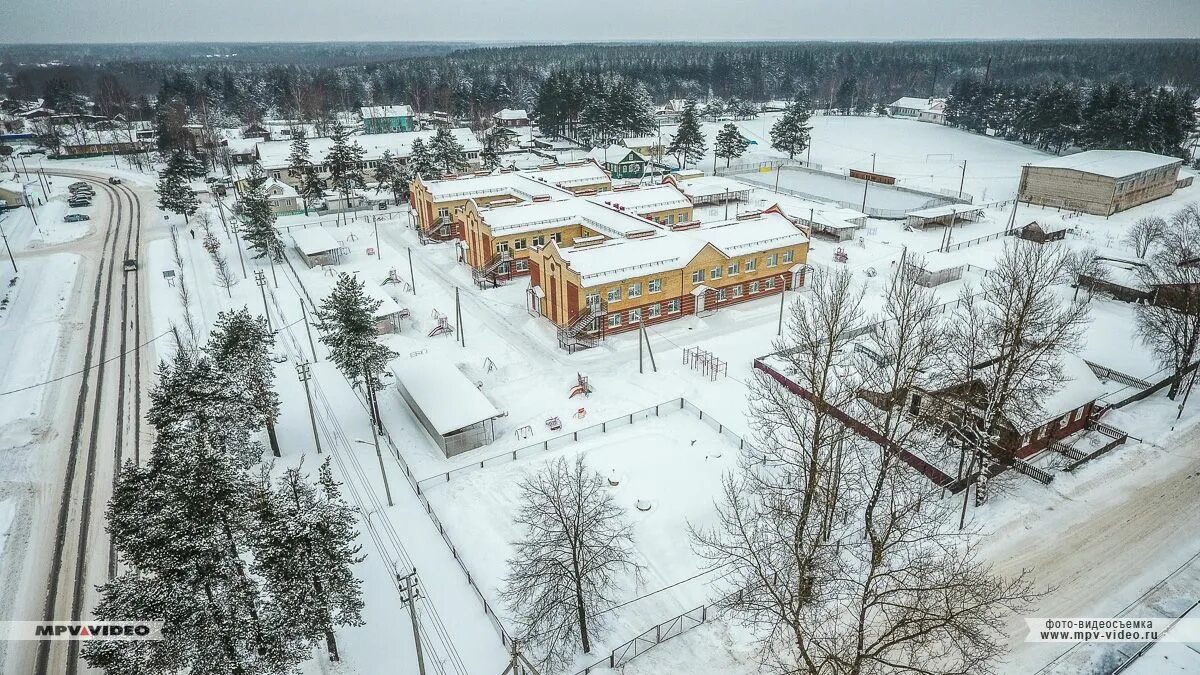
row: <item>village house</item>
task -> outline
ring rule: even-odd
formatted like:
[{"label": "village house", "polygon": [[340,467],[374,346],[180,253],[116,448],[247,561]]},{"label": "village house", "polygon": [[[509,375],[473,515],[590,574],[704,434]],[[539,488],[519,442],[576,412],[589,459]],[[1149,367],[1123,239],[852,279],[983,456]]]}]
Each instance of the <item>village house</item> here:
[{"label": "village house", "polygon": [[415,129],[413,109],[408,105],[380,105],[376,106],[365,106],[359,109],[364,134],[375,134],[392,133],[413,131]]},{"label": "village house", "polygon": [[499,127],[510,128],[520,128],[530,126],[530,121],[526,110],[522,109],[509,109],[505,108],[493,114],[492,119],[495,125]]},{"label": "village house", "polygon": [[[435,135],[436,131],[416,131],[399,133],[384,133],[354,136],[353,140],[364,150],[361,168],[371,178],[384,152],[388,151],[401,164],[406,163],[411,153],[412,144],[419,138],[427,145]],[[283,181],[296,188],[299,184],[300,176],[292,174],[289,158],[291,151],[291,140],[275,140],[256,143],[256,159],[266,175]],[[310,160],[320,175],[328,176],[324,163],[333,143],[331,139],[326,137],[310,138],[308,139]],[[482,146],[471,130],[463,128],[449,130],[451,134],[463,146],[467,162],[478,165]]]},{"label": "village house", "polygon": [[621,145],[634,151],[651,161],[661,161],[665,153],[667,145],[659,134],[650,136],[628,137],[622,139]]},{"label": "village house", "polygon": [[1019,238],[1041,244],[1065,239],[1066,235],[1070,228],[1062,219],[1046,218],[1038,221],[1033,221],[1018,229],[1016,234]]},{"label": "village house", "polygon": [[887,106],[888,114],[894,117],[910,118],[938,124],[945,124],[945,115],[946,99],[936,98],[901,97]]},{"label": "village house", "polygon": [[300,202],[298,194],[294,188],[281,180],[269,177],[260,187],[267,199],[272,212],[277,216],[292,215],[303,212],[304,208]]},{"label": "village house", "polygon": [[593,345],[604,336],[686,316],[715,311],[727,306],[772,295],[804,284],[809,238],[777,206],[760,213],[745,214],[737,219],[703,224],[693,222],[644,236],[614,239],[586,238],[568,246],[552,242],[530,254],[530,310],[557,325],[560,347],[570,350]]},{"label": "village house", "polygon": [[594,148],[587,157],[600,166],[614,179],[640,179],[646,175],[649,160],[636,151],[623,146],[614,144],[603,148]]},{"label": "village house", "polygon": [[1133,150],[1093,150],[1060,157],[1055,157],[1025,166],[1022,171],[1018,194],[1021,201],[1091,214],[1107,216],[1172,194],[1180,186],[1179,170],[1182,165],[1182,159]]},{"label": "village house", "polygon": [[470,200],[455,217],[458,231],[463,233],[463,261],[472,266],[474,279],[482,287],[528,273],[528,260],[531,250],[553,241],[563,246],[573,246],[577,240],[590,241],[651,235],[658,231],[657,225],[672,226],[692,221],[691,202],[672,185],[664,185],[646,189],[622,189],[581,198],[481,208],[475,200]]}]

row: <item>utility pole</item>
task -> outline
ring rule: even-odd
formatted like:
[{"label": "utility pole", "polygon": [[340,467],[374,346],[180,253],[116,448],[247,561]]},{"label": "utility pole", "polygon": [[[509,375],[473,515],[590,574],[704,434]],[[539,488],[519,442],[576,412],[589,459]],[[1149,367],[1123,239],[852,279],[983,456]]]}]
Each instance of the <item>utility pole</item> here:
[{"label": "utility pole", "polygon": [[726,187],[725,192],[725,211],[724,220],[728,220],[728,215],[729,197],[730,189]]},{"label": "utility pole", "polygon": [[[864,180],[864,188],[861,211],[865,213],[867,194],[868,188],[870,181],[868,180]],[[875,171],[875,162],[876,154],[872,152],[872,173],[876,172]]]},{"label": "utility pole", "polygon": [[315,446],[318,454],[322,453],[311,395],[309,383],[311,376],[311,372],[310,363],[306,361],[296,365],[297,374],[304,386],[314,441]]},{"label": "utility pole", "polygon": [[643,321],[640,325],[640,329],[643,336],[646,350],[649,355],[653,371],[653,372],[657,372],[656,362],[650,342],[648,334],[645,327],[645,323]]},{"label": "utility pole", "polygon": [[639,323],[639,374],[644,374],[644,324]]},{"label": "utility pole", "polygon": [[28,193],[24,193],[27,208],[28,207],[36,229],[40,231],[40,225],[37,219],[36,214],[36,210],[30,199],[30,195]]},{"label": "utility pole", "polygon": [[244,279],[247,279],[247,273],[241,246],[240,243],[240,228],[236,220],[232,226],[232,230],[239,255],[239,259]]},{"label": "utility pole", "polygon": [[3,220],[0,220],[0,238],[2,238],[10,261],[14,269],[14,272],[19,272],[5,233],[3,227]]},{"label": "utility pole", "polygon": [[315,344],[312,337],[310,324],[307,318],[306,308],[302,299],[300,303],[302,314],[302,318],[304,322],[306,331],[310,345],[310,349],[312,353],[313,362],[319,362],[315,348]]},{"label": "utility pole", "polygon": [[408,606],[412,624],[418,669],[418,675],[425,675],[425,671],[422,647],[418,622],[415,607],[416,600],[421,597],[417,573],[415,567],[409,575],[396,574],[397,582],[401,597],[402,604]]},{"label": "utility pole", "polygon": [[960,180],[960,185],[958,193],[958,196],[961,200],[965,181],[965,173],[967,162],[965,159],[962,163],[962,174]]},{"label": "utility pole", "polygon": [[376,424],[377,411],[374,405],[374,394],[369,369],[366,362],[364,362],[364,380],[367,396],[367,402],[372,419],[371,424],[374,445],[381,472],[387,500],[389,507],[394,505],[379,443],[379,434]]},{"label": "utility pole", "polygon": [[780,290],[781,300],[777,331],[777,336],[782,336],[782,328],[784,316],[786,291],[786,279],[781,276],[781,292]]},{"label": "utility pole", "polygon": [[381,260],[381,249],[379,237],[378,226],[378,216],[374,216],[373,219],[374,231],[376,243],[376,252],[377,260]]},{"label": "utility pole", "polygon": [[262,270],[256,270],[256,282],[260,289],[261,294],[264,307],[264,312],[268,325],[269,330],[273,330],[270,314],[265,292],[266,281],[265,276]]},{"label": "utility pole", "polygon": [[412,255],[412,251],[411,247],[408,247],[407,250],[408,261],[410,270],[410,280],[414,295],[416,295],[415,284],[415,275],[413,269]]},{"label": "utility pole", "polygon": [[779,191],[779,183],[780,175],[782,171],[782,165],[776,167],[776,175],[774,191],[777,195]]},{"label": "utility pole", "polygon": [[460,344],[465,348],[465,334],[462,317],[460,298],[460,290],[456,285],[455,290],[455,304],[456,322]]}]

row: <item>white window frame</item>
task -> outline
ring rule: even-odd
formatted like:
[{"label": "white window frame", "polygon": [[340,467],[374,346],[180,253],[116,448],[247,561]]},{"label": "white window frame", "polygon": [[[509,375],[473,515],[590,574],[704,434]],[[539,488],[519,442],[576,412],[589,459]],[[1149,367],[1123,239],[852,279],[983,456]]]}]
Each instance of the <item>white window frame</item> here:
[{"label": "white window frame", "polygon": [[748,293],[751,294],[758,293],[759,291],[760,285],[759,281],[753,281],[749,283]]},{"label": "white window frame", "polygon": [[744,263],[744,271],[748,273],[756,271],[757,267],[757,258],[747,258]]},{"label": "white window frame", "polygon": [[765,290],[769,291],[774,290],[775,286],[775,277],[770,277],[765,280]]},{"label": "white window frame", "polygon": [[704,276],[705,271],[703,269],[699,269],[692,272],[692,284],[701,284],[705,281]]},{"label": "white window frame", "polygon": [[649,294],[658,293],[662,291],[662,279],[653,279],[648,281],[647,288]]},{"label": "white window frame", "polygon": [[528,271],[529,264],[527,259],[520,259],[514,261],[514,269],[517,271],[524,272]]},{"label": "white window frame", "polygon": [[1043,425],[1038,429],[1037,438],[1040,440],[1046,437],[1049,425]]},{"label": "white window frame", "polygon": [[632,324],[641,322],[641,309],[639,308],[628,310],[627,317],[628,323]]},{"label": "white window frame", "polygon": [[679,313],[681,310],[681,303],[679,299],[673,299],[667,302],[667,310],[668,314]]},{"label": "white window frame", "polygon": [[785,264],[793,262],[794,256],[793,251],[789,250],[783,253],[782,258],[782,262]]},{"label": "white window frame", "polygon": [[608,327],[612,328],[620,326],[621,321],[621,317],[619,313],[613,313],[608,316]]},{"label": "white window frame", "polygon": [[495,244],[495,249],[497,253],[505,252],[509,250],[509,246],[507,241],[500,241]]},{"label": "white window frame", "polygon": [[714,280],[721,279],[723,275],[723,268],[720,266],[711,269],[709,275],[709,279]]},{"label": "white window frame", "polygon": [[721,288],[717,290],[717,295],[716,299],[718,302],[726,300],[728,295],[726,288]]},{"label": "white window frame", "polygon": [[532,238],[532,245],[536,247],[540,247],[545,246],[545,235],[539,235]]},{"label": "white window frame", "polygon": [[526,250],[526,238],[519,238],[514,240],[513,245],[513,250]]},{"label": "white window frame", "polygon": [[778,254],[770,254],[767,256],[767,260],[766,267],[771,268],[776,267],[778,263]]},{"label": "white window frame", "polygon": [[727,265],[726,272],[727,276],[732,276],[736,275],[740,273],[741,266],[739,261],[733,261]]},{"label": "white window frame", "polygon": [[609,303],[621,301],[621,295],[622,291],[621,287],[616,287],[608,289],[606,296]]},{"label": "white window frame", "polygon": [[551,234],[553,240],[557,243],[562,244],[562,235],[559,231]]},{"label": "white window frame", "polygon": [[733,298],[739,298],[743,296],[743,288],[741,284],[732,287],[732,294]]},{"label": "white window frame", "polygon": [[648,318],[659,318],[662,313],[660,304],[657,303],[647,306],[647,312]]},{"label": "white window frame", "polygon": [[627,292],[627,298],[632,299],[636,298],[641,297],[642,293],[642,286],[641,282],[636,282],[629,284]]}]

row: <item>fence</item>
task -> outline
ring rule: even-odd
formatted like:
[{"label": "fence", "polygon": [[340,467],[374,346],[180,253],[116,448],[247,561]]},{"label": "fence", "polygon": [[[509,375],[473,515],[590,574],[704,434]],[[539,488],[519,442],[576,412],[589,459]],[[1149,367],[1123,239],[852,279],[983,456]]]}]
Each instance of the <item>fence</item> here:
[{"label": "fence", "polygon": [[586,675],[596,669],[611,669],[621,667],[634,658],[668,640],[705,623],[711,618],[715,618],[718,614],[714,604],[697,607],[650,628],[631,640],[611,650],[609,655],[577,672],[575,675]]},{"label": "fence", "polygon": [[931,250],[930,253],[939,252],[950,252],[960,250],[977,244],[995,240],[1003,237],[1015,235],[1016,230],[1005,230],[1000,232],[955,243],[945,247]]},{"label": "fence", "polygon": [[1020,459],[1014,457],[1013,464],[1013,468],[1023,474],[1033,478],[1046,485],[1053,481],[1054,476],[1048,472],[1042,469]]},{"label": "fence", "polygon": [[1150,382],[1134,377],[1099,364],[1084,360],[1085,363],[1096,376],[1102,379],[1108,379],[1123,384],[1136,387],[1140,389],[1147,389],[1153,386]]},{"label": "fence", "polygon": [[[393,220],[408,216],[409,211],[396,211],[376,212],[372,209],[363,208],[353,211],[340,212],[348,217],[338,218],[320,219],[289,225],[278,226],[277,229],[284,232],[288,232],[293,229],[300,228],[331,226],[338,227],[346,224],[347,220],[352,224],[360,222],[365,223],[372,223]],[[369,214],[358,215],[358,211],[373,211]]]},{"label": "fence", "polygon": [[458,474],[512,461],[532,454],[560,448],[590,437],[602,434],[652,418],[679,411],[685,411],[696,415],[698,419],[735,444],[739,450],[753,446],[701,408],[681,397],[612,418],[596,424],[556,436],[503,453],[491,456],[474,463],[432,475],[416,482],[418,492],[428,486],[448,482]]}]

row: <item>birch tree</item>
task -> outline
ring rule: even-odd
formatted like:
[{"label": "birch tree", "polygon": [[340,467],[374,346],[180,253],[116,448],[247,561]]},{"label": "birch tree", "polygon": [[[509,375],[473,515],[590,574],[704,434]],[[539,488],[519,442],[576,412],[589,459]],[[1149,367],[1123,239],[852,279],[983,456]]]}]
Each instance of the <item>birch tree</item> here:
[{"label": "birch tree", "polygon": [[622,578],[640,576],[640,566],[634,561],[632,529],[622,509],[615,503],[600,474],[587,467],[581,456],[572,464],[560,457],[540,472],[524,479],[520,486],[520,508],[514,520],[523,530],[523,538],[515,543],[515,553],[508,563],[509,571],[503,582],[502,598],[514,615],[519,639],[534,648],[544,668],[554,672],[570,661],[577,644],[586,653],[591,653],[593,641],[601,636],[606,625],[603,611],[615,603],[615,592]]},{"label": "birch tree", "polygon": [[1183,373],[1196,358],[1200,343],[1200,277],[1200,207],[1192,203],[1175,214],[1160,244],[1140,272],[1140,281],[1156,291],[1155,299],[1150,305],[1138,305],[1136,312],[1137,335],[1163,366],[1170,369],[1174,378],[1168,394],[1173,401],[1180,392]]}]

